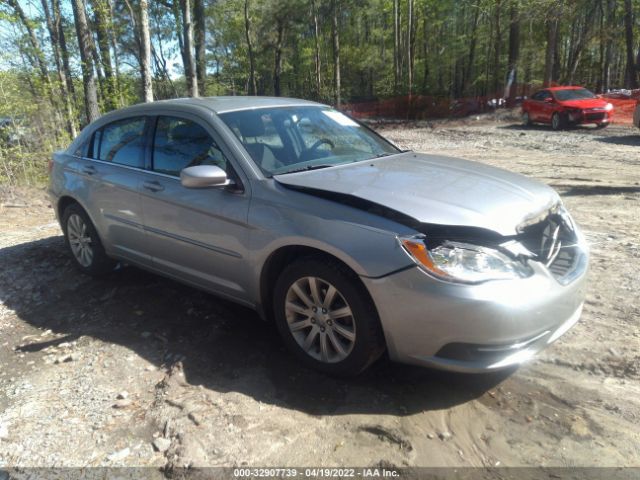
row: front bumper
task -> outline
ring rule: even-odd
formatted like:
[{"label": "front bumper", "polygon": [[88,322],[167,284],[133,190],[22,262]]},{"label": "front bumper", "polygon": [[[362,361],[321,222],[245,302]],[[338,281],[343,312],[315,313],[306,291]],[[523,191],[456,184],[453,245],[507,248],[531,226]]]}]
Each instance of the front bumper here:
[{"label": "front bumper", "polygon": [[534,275],[525,279],[509,281],[493,281],[478,285],[466,285],[443,282],[430,277],[417,266],[379,279],[362,278],[377,307],[391,359],[399,362],[462,372],[484,372],[506,368],[522,363],[556,340],[577,322],[580,316],[585,294],[588,253],[585,247],[580,247],[571,274],[561,282],[542,264],[533,263]]},{"label": "front bumper", "polygon": [[569,123],[574,124],[606,124],[610,122],[613,115],[613,111],[596,110],[598,111],[585,110],[581,111],[573,111],[568,113],[567,116]]}]

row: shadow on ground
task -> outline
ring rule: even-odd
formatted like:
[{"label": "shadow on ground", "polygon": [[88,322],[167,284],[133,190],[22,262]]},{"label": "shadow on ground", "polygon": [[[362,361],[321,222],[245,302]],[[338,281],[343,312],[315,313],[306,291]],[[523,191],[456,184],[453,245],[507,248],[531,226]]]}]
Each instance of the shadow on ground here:
[{"label": "shadow on ground", "polygon": [[357,379],[335,379],[304,368],[284,349],[273,327],[262,321],[253,311],[177,283],[132,267],[123,268],[103,278],[95,279],[77,273],[65,249],[62,238],[58,236],[0,249],[0,300],[24,321],[40,329],[49,329],[65,337],[37,344],[26,340],[17,350],[24,352],[36,352],[49,346],[87,336],[109,343],[121,344],[159,367],[170,368],[172,361],[180,357],[187,382],[220,392],[238,391],[259,401],[318,415],[334,413],[364,413],[405,415],[426,410],[447,408],[477,398],[506,378],[510,372],[483,376],[469,376],[438,372],[394,364],[384,358]]},{"label": "shadow on ground", "polygon": [[640,147],[640,130],[638,130],[638,133],[634,135],[614,136],[597,138],[596,140],[600,142],[619,145],[628,146],[633,146]]},{"label": "shadow on ground", "polygon": [[[510,124],[497,126],[501,129],[525,132],[530,131],[543,131],[551,133],[556,133],[560,134],[574,131],[587,134],[602,135],[602,138],[596,138],[597,141],[608,143],[613,143],[623,145],[635,146],[640,145],[640,135],[608,135],[607,132],[611,127],[603,129],[595,127],[594,125],[570,125],[559,131],[554,131],[550,124],[535,124],[527,126],[521,123],[514,123]],[[625,127],[625,125],[615,124],[613,128],[618,127]],[[615,131],[620,132],[619,128]]]},{"label": "shadow on ground", "polygon": [[562,196],[580,196],[603,195],[615,195],[636,194],[640,193],[640,186],[623,186],[601,185],[578,185],[556,184],[551,184],[552,187],[559,190]]}]

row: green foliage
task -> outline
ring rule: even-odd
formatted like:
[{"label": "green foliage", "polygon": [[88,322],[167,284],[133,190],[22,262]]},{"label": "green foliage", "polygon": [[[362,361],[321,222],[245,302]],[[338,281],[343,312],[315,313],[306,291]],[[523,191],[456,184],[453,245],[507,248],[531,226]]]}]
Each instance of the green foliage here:
[{"label": "green foliage", "polygon": [[[638,27],[640,20],[640,0],[488,0],[205,0],[206,26],[207,95],[248,94],[250,66],[244,7],[248,6],[258,95],[273,95],[278,78],[282,95],[315,99],[328,103],[334,99],[334,60],[332,18],[336,13],[340,48],[341,98],[346,102],[389,98],[410,93],[434,97],[434,102],[446,104],[452,98],[504,95],[509,63],[515,61],[519,96],[542,84],[549,69],[553,82],[582,84],[599,91],[628,85],[628,44],[634,50],[631,57],[640,62]],[[84,125],[84,98],[77,38],[69,0],[46,0],[51,10],[60,1],[62,31],[66,39],[66,50],[58,52],[69,57],[66,83],[60,75],[62,57],[56,58],[55,42],[50,38],[41,2],[19,2],[28,18],[21,17],[14,1],[0,2],[0,117],[20,119],[29,139],[12,146],[0,139],[0,182],[23,182],[32,178],[41,179],[51,151],[67,144],[74,125]],[[98,80],[98,96],[102,111],[141,102],[138,0],[84,0],[94,45],[98,46],[92,68]],[[154,96],[159,99],[188,95],[183,66],[183,28],[179,0],[149,1],[149,12]],[[546,65],[549,33],[557,22],[557,40],[550,65]],[[110,62],[106,66],[102,57],[105,34],[108,38]],[[626,36],[624,18],[631,18],[631,43]],[[517,21],[520,34],[511,38],[512,21]],[[320,86],[316,78],[316,43],[320,69]],[[116,76],[111,84],[103,78],[108,70]],[[509,53],[515,45],[519,54],[514,60]],[[318,21],[317,39],[314,21],[314,11]]]}]

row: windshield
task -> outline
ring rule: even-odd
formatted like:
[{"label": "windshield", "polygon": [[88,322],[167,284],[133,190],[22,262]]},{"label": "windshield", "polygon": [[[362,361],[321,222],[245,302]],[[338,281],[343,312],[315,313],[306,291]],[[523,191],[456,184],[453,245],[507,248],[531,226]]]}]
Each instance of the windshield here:
[{"label": "windshield", "polygon": [[578,100],[587,99],[592,99],[597,97],[590,91],[586,89],[581,88],[579,89],[575,89],[559,90],[553,91],[554,95],[558,101]]},{"label": "windshield", "polygon": [[400,153],[397,148],[371,130],[336,110],[326,107],[301,106],[297,107],[285,107],[263,108],[224,113],[219,116],[243,144],[254,161],[267,176],[289,173],[308,169],[328,167]]}]

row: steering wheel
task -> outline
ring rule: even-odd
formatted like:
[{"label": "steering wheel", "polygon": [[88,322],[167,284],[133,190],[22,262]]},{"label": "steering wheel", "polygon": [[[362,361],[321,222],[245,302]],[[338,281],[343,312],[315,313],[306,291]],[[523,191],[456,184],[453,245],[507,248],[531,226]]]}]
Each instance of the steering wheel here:
[{"label": "steering wheel", "polygon": [[318,149],[321,145],[326,144],[328,144],[331,148],[331,149],[335,148],[335,146],[334,142],[326,138],[322,138],[317,141],[310,147],[306,149],[306,153],[310,153]]}]

